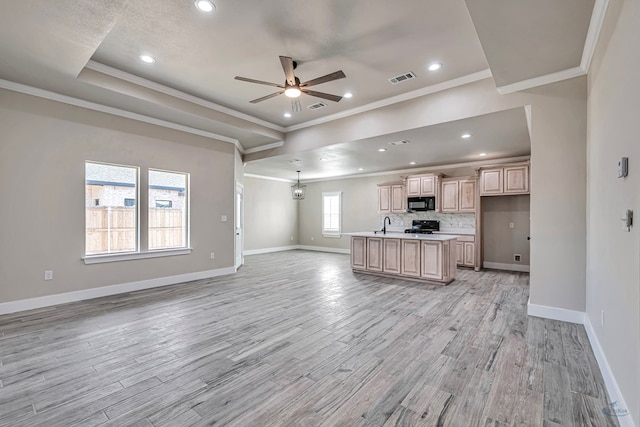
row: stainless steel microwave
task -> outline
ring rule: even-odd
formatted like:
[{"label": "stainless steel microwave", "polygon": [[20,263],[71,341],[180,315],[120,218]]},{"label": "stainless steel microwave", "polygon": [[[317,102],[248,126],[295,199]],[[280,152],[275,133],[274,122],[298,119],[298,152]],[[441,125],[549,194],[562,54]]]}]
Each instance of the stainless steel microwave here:
[{"label": "stainless steel microwave", "polygon": [[407,207],[409,211],[424,211],[435,210],[435,197],[411,197],[413,198],[408,198],[408,202]]}]

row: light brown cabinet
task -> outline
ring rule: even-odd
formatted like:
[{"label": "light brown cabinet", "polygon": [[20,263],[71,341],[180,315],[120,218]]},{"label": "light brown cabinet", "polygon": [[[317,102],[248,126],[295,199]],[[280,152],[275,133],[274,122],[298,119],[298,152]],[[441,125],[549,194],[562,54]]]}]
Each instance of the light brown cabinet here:
[{"label": "light brown cabinet", "polygon": [[385,238],[383,241],[383,272],[387,273],[400,274],[401,268],[401,243],[400,239]]},{"label": "light brown cabinet", "polygon": [[406,205],[405,186],[402,184],[386,184],[378,186],[378,209],[379,213],[402,213],[406,212]]},{"label": "light brown cabinet", "polygon": [[409,176],[407,179],[407,197],[421,197],[436,196],[436,182],[435,175],[430,174],[428,175],[423,175]]},{"label": "light brown cabinet", "polygon": [[367,243],[366,270],[373,271],[382,272],[383,268],[383,253],[382,238],[366,238]]},{"label": "light brown cabinet", "polygon": [[421,263],[421,259],[420,240],[411,240],[401,239],[401,270],[400,274],[413,277],[420,277],[421,273],[420,265]]},{"label": "light brown cabinet", "polygon": [[351,240],[351,263],[352,269],[362,270],[366,270],[367,266],[366,264],[367,256],[366,245],[367,245],[365,237],[358,237],[354,236]]},{"label": "light brown cabinet", "polygon": [[529,194],[529,165],[511,165],[486,169],[482,169],[480,175],[480,195],[483,196],[519,194]]},{"label": "light brown cabinet", "polygon": [[460,180],[450,179],[448,180],[443,180],[441,193],[442,197],[441,206],[442,212],[447,212],[451,213],[458,212],[475,212],[476,208],[475,199],[476,201],[476,181],[473,179],[464,179]]},{"label": "light brown cabinet", "polygon": [[455,240],[449,240],[445,241],[422,241],[421,246],[421,277],[425,279],[448,282],[454,279],[456,275],[456,255]]}]

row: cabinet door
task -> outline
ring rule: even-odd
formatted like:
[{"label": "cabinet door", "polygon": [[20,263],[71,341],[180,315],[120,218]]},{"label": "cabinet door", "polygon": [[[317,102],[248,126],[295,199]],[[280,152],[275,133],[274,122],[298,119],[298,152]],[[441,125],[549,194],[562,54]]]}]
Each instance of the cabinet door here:
[{"label": "cabinet door", "polygon": [[383,267],[382,263],[383,261],[383,255],[382,238],[367,238],[367,270],[376,271],[381,272]]},{"label": "cabinet door", "polygon": [[383,272],[398,274],[400,273],[401,261],[401,256],[400,239],[396,239],[385,238],[383,241]]},{"label": "cabinet door", "polygon": [[391,213],[406,213],[406,198],[405,194],[404,185],[391,185]]},{"label": "cabinet door", "polygon": [[465,242],[463,243],[464,247],[464,254],[463,265],[473,267],[475,264],[475,243],[471,242]]},{"label": "cabinet door", "polygon": [[498,168],[494,169],[481,170],[480,183],[480,195],[496,195],[503,194],[503,168]]},{"label": "cabinet door", "polygon": [[434,176],[428,176],[424,177],[420,177],[420,190],[421,196],[435,196],[435,183]]},{"label": "cabinet door", "polygon": [[391,186],[378,186],[378,211],[381,213],[391,213]]},{"label": "cabinet door", "polygon": [[459,211],[464,212],[475,212],[476,188],[476,184],[474,180],[465,180],[459,182]]},{"label": "cabinet door", "polygon": [[419,277],[421,272],[420,267],[421,260],[420,241],[418,240],[411,240],[401,239],[401,274],[406,276]]},{"label": "cabinet door", "polygon": [[351,268],[354,269],[362,270],[366,269],[366,238],[355,236],[351,238]]},{"label": "cabinet door", "polygon": [[419,197],[421,192],[421,179],[418,177],[411,177],[407,178],[407,196],[410,197]]},{"label": "cabinet door", "polygon": [[456,245],[456,264],[459,265],[464,265],[464,243],[462,242],[457,242]]},{"label": "cabinet door", "polygon": [[442,280],[442,270],[443,266],[442,253],[442,242],[436,241],[422,241],[421,250],[421,277],[428,279],[438,280]]},{"label": "cabinet door", "polygon": [[528,165],[520,165],[522,166],[504,167],[504,194],[511,194],[516,193],[518,194],[529,193],[529,188]]},{"label": "cabinet door", "polygon": [[459,182],[457,181],[447,181],[442,183],[442,203],[441,207],[443,212],[457,212],[459,208],[458,205],[459,200],[458,193]]}]

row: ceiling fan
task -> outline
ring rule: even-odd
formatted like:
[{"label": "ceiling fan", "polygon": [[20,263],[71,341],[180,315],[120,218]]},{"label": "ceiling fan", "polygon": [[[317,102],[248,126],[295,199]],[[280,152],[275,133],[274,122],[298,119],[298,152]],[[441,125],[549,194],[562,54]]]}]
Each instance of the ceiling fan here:
[{"label": "ceiling fan", "polygon": [[300,104],[297,98],[303,93],[316,97],[336,102],[339,102],[343,97],[307,89],[308,87],[347,77],[342,70],[301,83],[299,79],[294,74],[297,64],[291,57],[279,56],[285,76],[285,81],[283,85],[274,83],[257,80],[239,76],[234,79],[248,82],[271,86],[280,88],[281,90],[266,96],[249,101],[254,104],[282,94],[292,99],[292,107],[294,111],[300,111]]}]

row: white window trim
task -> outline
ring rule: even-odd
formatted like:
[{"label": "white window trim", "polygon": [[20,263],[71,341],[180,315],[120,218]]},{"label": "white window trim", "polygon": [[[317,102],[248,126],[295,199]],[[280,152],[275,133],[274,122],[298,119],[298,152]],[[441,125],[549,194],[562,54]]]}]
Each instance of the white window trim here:
[{"label": "white window trim", "polygon": [[[337,191],[335,192],[322,192],[322,207],[321,218],[322,236],[329,238],[341,238],[342,208],[342,191]],[[338,196],[339,200],[339,211],[338,230],[325,230],[324,225],[324,207],[325,197],[331,197],[333,196]]]},{"label": "white window trim", "polygon": [[191,253],[193,249],[191,248],[178,248],[176,249],[157,250],[145,252],[132,252],[111,254],[89,255],[82,257],[82,259],[86,265],[104,263],[142,259],[164,257],[180,255],[187,255]]}]

